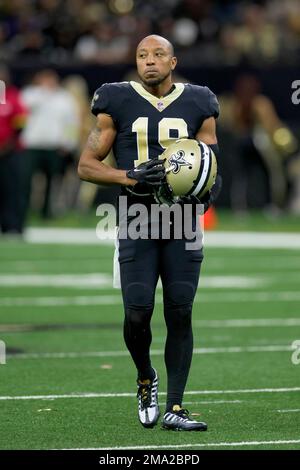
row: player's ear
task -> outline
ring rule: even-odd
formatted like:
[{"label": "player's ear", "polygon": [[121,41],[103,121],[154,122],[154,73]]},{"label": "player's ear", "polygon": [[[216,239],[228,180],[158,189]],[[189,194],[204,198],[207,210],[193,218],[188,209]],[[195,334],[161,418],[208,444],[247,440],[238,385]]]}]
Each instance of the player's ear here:
[{"label": "player's ear", "polygon": [[177,64],[177,59],[176,57],[172,57],[171,60],[171,70],[173,71],[175,68]]}]

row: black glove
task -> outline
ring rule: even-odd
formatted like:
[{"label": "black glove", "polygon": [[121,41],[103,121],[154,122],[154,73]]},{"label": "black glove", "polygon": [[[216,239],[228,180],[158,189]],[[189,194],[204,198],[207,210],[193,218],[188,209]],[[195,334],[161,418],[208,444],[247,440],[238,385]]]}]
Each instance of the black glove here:
[{"label": "black glove", "polygon": [[205,193],[203,197],[199,198],[196,196],[189,196],[181,198],[181,200],[185,203],[199,204],[203,204],[204,206],[204,213],[208,210],[211,205],[215,202],[219,195],[221,191],[222,187],[222,179],[221,175],[217,175],[216,178],[215,182],[210,190],[206,193]]},{"label": "black glove", "polygon": [[149,185],[160,185],[165,176],[164,160],[160,160],[156,158],[142,163],[135,168],[128,170],[126,174],[128,178],[135,179],[139,183],[145,183]]},{"label": "black glove", "polygon": [[211,189],[201,198],[200,197],[200,201],[204,206],[204,213],[208,210],[211,205],[214,204],[220,193],[222,188],[222,179],[221,175],[217,175],[215,182]]}]

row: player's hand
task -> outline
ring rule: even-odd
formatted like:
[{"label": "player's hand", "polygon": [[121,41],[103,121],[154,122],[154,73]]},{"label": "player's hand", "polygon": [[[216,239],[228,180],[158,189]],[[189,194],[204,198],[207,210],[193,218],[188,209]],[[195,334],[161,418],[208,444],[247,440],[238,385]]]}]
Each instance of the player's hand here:
[{"label": "player's hand", "polygon": [[204,198],[200,198],[200,203],[204,204],[204,214],[208,209],[217,199],[221,191],[222,187],[222,179],[221,175],[217,175],[216,178],[215,182],[211,189],[202,197]]},{"label": "player's hand", "polygon": [[135,168],[128,170],[126,174],[128,178],[136,180],[139,183],[145,183],[149,185],[160,185],[165,176],[164,160],[160,160],[156,158],[142,163]]},{"label": "player's hand", "polygon": [[197,204],[203,204],[204,206],[204,213],[208,210],[211,205],[214,204],[220,193],[222,188],[222,179],[221,175],[217,175],[216,178],[215,182],[210,191],[209,191],[201,198],[196,197],[198,196],[190,196],[182,198],[181,199],[184,203]]}]

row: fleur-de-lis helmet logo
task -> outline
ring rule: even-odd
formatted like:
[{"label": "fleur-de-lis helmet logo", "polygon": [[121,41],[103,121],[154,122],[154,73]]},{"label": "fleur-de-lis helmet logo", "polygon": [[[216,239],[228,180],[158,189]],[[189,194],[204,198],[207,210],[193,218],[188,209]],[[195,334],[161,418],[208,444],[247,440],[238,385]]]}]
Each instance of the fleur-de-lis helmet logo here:
[{"label": "fleur-de-lis helmet logo", "polygon": [[191,166],[191,163],[186,160],[185,157],[185,152],[182,150],[178,150],[176,153],[172,154],[170,158],[169,157],[168,162],[170,165],[172,173],[176,174],[177,173],[180,171],[181,166]]}]

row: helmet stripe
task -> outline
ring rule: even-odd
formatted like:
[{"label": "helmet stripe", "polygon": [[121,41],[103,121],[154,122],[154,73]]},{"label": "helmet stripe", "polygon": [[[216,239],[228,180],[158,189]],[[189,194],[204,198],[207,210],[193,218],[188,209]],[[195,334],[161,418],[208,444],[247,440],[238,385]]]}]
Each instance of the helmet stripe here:
[{"label": "helmet stripe", "polygon": [[193,180],[193,183],[190,189],[186,195],[191,195],[198,184],[200,179],[203,172],[204,162],[205,164],[204,158],[202,158],[203,152],[203,150],[201,146],[201,144],[199,141],[197,142],[200,150],[200,165],[199,170],[197,176],[195,180]]},{"label": "helmet stripe", "polygon": [[194,196],[195,196],[201,192],[207,183],[208,180],[210,175],[211,167],[210,149],[209,148],[206,144],[202,143],[200,145],[202,152],[203,170],[198,172],[201,176],[199,181],[196,181],[192,189],[189,193]]}]

